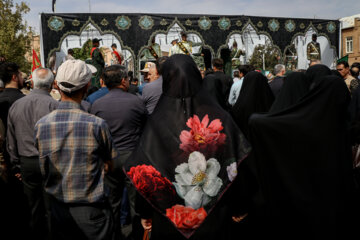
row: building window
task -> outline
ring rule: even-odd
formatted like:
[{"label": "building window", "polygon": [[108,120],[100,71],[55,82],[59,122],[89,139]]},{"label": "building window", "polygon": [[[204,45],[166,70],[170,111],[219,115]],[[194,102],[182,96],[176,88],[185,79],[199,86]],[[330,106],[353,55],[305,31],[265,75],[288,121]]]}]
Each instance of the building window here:
[{"label": "building window", "polygon": [[352,36],[350,37],[346,37],[346,53],[352,53],[353,51],[353,40]]}]

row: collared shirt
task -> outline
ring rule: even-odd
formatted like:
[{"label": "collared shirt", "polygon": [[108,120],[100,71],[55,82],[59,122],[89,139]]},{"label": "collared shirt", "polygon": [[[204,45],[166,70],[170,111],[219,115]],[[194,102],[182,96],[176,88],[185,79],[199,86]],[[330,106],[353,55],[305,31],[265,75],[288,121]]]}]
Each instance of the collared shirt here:
[{"label": "collared shirt", "polygon": [[229,98],[228,100],[229,104],[233,106],[236,102],[239,96],[243,81],[244,78],[238,79],[236,82],[234,77],[234,82],[230,90]]},{"label": "collared shirt", "polygon": [[162,93],[162,86],[163,80],[161,75],[157,80],[156,80],[147,84],[143,87],[142,98],[147,110],[149,115],[153,112],[159,100]]},{"label": "collared shirt", "polygon": [[147,117],[147,112],[144,104],[141,99],[137,96],[114,87],[108,94],[94,102],[91,108],[91,113],[106,120],[106,121],[109,126],[116,148],[121,151],[126,150],[133,150],[137,144]]},{"label": "collared shirt", "polygon": [[240,81],[240,78],[236,77],[234,78],[233,79],[233,83],[238,82],[236,81]]},{"label": "collared shirt", "polygon": [[86,101],[90,103],[91,104],[92,104],[98,99],[106,95],[109,91],[107,87],[103,87],[101,88],[95,92],[89,95],[86,99]]},{"label": "collared shirt", "polygon": [[104,162],[109,161],[113,161],[118,158],[118,153],[115,148],[106,122],[102,119],[85,112],[81,110],[79,104],[65,101],[66,102],[60,102],[58,108],[38,121],[35,126],[35,144],[39,150],[40,168],[44,179],[45,191],[60,201],[67,203],[91,203],[104,201],[105,197],[104,184]]},{"label": "collared shirt", "polygon": [[9,153],[12,164],[19,164],[19,156],[28,157],[33,157],[38,156],[38,152],[34,144],[34,127],[37,121],[41,118],[57,108],[58,104],[58,101],[54,100],[46,90],[34,89],[30,94],[16,101],[9,110],[8,118],[7,141],[7,149]]}]

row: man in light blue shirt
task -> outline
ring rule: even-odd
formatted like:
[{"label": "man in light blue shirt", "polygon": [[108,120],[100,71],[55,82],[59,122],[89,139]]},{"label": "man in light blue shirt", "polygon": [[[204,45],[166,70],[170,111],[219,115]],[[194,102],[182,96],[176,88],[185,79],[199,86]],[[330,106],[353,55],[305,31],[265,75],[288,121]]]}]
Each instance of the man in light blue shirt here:
[{"label": "man in light blue shirt", "polygon": [[[228,101],[231,106],[234,106],[240,94],[240,91],[242,86],[243,80],[245,76],[249,71],[249,69],[248,65],[240,65],[239,67],[239,71],[235,71],[234,73],[234,82],[231,87]],[[235,81],[236,77],[237,79],[237,81]]]}]

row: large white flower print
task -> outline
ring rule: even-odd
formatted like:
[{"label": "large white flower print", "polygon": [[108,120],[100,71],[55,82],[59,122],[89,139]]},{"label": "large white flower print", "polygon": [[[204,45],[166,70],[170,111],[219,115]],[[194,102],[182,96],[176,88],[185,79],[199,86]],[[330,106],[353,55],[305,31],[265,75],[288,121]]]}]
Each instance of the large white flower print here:
[{"label": "large white flower print", "polygon": [[219,163],[216,159],[212,158],[206,161],[205,157],[202,153],[195,151],[189,155],[188,163],[183,163],[177,166],[175,170],[176,173],[174,185],[179,196],[185,200],[185,205],[197,209],[208,204],[211,200],[211,198],[217,195],[223,183],[221,179],[217,176],[219,172],[221,167]]}]

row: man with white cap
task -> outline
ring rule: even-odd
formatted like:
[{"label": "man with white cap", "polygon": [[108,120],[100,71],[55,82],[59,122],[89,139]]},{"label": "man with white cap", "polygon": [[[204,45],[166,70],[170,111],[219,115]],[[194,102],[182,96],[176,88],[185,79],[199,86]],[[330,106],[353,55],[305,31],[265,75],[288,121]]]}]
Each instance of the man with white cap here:
[{"label": "man with white cap", "polygon": [[155,68],[155,66],[156,66],[154,62],[146,62],[143,69],[141,70],[140,71],[143,76],[143,81],[141,85],[139,87],[139,94],[142,95],[142,91],[144,86],[148,83],[150,79],[149,78],[149,72],[151,68]]},{"label": "man with white cap", "polygon": [[56,239],[111,239],[113,231],[113,218],[104,187],[104,174],[118,156],[112,140],[108,126],[104,120],[81,110],[80,103],[87,90],[94,69],[80,60],[68,60],[59,67],[55,82],[60,91],[61,101],[57,109],[39,120],[35,126],[35,144],[39,152],[40,167],[44,181],[44,188],[50,199],[51,217],[51,238]]}]

